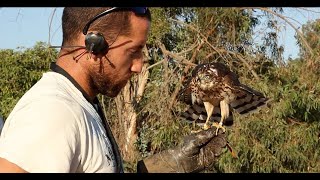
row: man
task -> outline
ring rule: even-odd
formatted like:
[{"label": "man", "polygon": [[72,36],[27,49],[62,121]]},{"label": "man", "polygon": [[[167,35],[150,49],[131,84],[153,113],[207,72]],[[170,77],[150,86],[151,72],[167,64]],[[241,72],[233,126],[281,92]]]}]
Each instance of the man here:
[{"label": "man", "polygon": [[1,136],[1,132],[4,124],[4,122],[3,118],[0,113],[0,134]]},{"label": "man", "polygon": [[[0,139],[0,172],[123,172],[122,161],[116,142],[102,112],[97,97],[99,93],[114,98],[126,84],[132,74],[140,72],[143,64],[143,59],[142,49],[146,43],[151,21],[150,9],[144,7],[120,8],[76,8],[66,7],[63,12],[62,20],[63,38],[62,46],[56,63],[51,64],[51,71],[44,74],[42,78],[22,97],[6,120]],[[215,135],[212,129],[186,137],[182,145],[149,157],[139,162],[137,172],[198,172],[212,164],[221,153],[226,144],[225,134]]]}]

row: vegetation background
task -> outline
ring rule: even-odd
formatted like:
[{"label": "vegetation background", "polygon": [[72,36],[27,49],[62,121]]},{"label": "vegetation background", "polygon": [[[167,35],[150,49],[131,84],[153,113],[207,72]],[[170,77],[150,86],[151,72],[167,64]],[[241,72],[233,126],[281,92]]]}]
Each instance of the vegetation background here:
[{"label": "vegetation background", "polygon": [[[243,116],[234,113],[234,124],[227,128],[228,139],[239,157],[234,159],[228,151],[221,156],[215,166],[204,172],[221,172],[225,173],[234,172],[248,173],[263,172],[310,172],[320,172],[319,118],[320,112],[319,52],[320,20],[310,21],[303,25],[302,29],[296,29],[296,36],[300,49],[299,57],[292,59],[283,59],[283,47],[278,45],[277,38],[281,26],[288,21],[282,14],[282,8],[189,8],[151,8],[153,18],[151,34],[148,43],[144,50],[146,62],[142,73],[132,78],[117,98],[99,97],[103,104],[104,111],[118,141],[125,163],[125,172],[135,172],[136,162],[147,156],[179,144],[184,136],[190,133],[195,127],[179,118],[179,113],[185,109],[186,105],[179,100],[179,92],[182,87],[182,83],[196,64],[219,61],[224,63],[239,75],[242,82],[262,92],[271,99],[267,106],[258,112]],[[24,93],[41,78],[43,72],[49,71],[49,63],[57,59],[57,50],[48,48],[48,44],[39,41],[34,47],[30,48],[0,50],[0,113],[6,119],[14,106]],[[258,25],[264,28],[262,43],[258,44],[253,37],[254,29]],[[260,24],[263,18],[268,20],[266,24]]]}]

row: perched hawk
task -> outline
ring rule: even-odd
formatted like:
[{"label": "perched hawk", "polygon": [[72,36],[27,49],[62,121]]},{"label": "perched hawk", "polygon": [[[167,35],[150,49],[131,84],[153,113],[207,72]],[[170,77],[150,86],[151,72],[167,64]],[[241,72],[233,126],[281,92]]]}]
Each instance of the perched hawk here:
[{"label": "perched hawk", "polygon": [[[186,83],[182,91],[182,100],[186,103],[190,105],[188,110],[182,113],[183,117],[190,121],[196,122],[198,124],[205,121],[202,129],[207,129],[211,127],[210,123],[213,122],[212,125],[217,127],[216,133],[218,133],[219,128],[221,128],[225,131],[224,125],[229,121],[229,123],[233,121],[232,110],[234,110],[240,114],[245,114],[252,111],[265,104],[268,99],[261,93],[245,85],[240,83],[237,76],[234,72],[230,71],[228,67],[221,63],[212,62],[212,63],[201,64],[195,67],[191,76]],[[221,121],[218,123],[213,121],[219,120]]]}]

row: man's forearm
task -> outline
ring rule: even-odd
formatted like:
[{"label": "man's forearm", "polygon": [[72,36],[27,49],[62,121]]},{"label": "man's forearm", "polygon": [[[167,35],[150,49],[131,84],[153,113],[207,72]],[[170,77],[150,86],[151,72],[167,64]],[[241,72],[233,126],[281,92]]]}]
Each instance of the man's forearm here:
[{"label": "man's forearm", "polygon": [[172,168],[171,162],[169,162],[166,160],[165,159],[167,159],[167,156],[164,160],[163,156],[162,158],[160,153],[153,155],[142,160],[138,162],[137,167],[137,172],[140,173],[160,173],[165,172],[163,173],[169,172],[167,173],[173,172],[177,172]]},{"label": "man's forearm", "polygon": [[166,150],[148,157],[138,162],[137,167],[137,171],[141,173],[174,173],[179,172],[177,168],[178,163],[176,162],[175,162],[174,158],[170,152],[172,150]]},{"label": "man's forearm", "polygon": [[150,156],[138,162],[137,168],[137,172],[161,173],[190,173],[199,172],[203,170],[212,166],[217,159],[221,154],[227,143],[226,139],[226,135],[221,133],[217,136],[215,136],[215,128],[200,132],[196,134],[190,135],[185,137],[182,144],[174,148],[166,150],[156,154]]},{"label": "man's forearm", "polygon": [[148,157],[138,162],[137,169],[138,172],[145,173],[182,173],[197,172],[201,170],[202,170],[202,166],[199,164],[198,155],[197,155],[190,157],[185,155],[181,152],[180,148],[174,148],[176,149],[172,149],[166,150]]}]

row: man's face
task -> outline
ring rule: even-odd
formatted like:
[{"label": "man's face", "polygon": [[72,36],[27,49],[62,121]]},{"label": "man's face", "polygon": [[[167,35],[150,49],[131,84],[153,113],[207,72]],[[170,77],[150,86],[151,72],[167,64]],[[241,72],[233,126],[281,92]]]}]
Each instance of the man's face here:
[{"label": "man's face", "polygon": [[92,86],[96,88],[99,93],[106,95],[110,97],[114,97],[118,95],[118,94],[125,85],[132,75],[134,73],[140,73],[142,68],[143,62],[143,55],[142,50],[146,43],[148,34],[150,27],[150,22],[146,19],[132,15],[130,16],[131,22],[131,34],[127,36],[118,36],[115,42],[111,46],[106,56],[101,59],[97,60],[89,69],[91,76],[92,82]]}]

